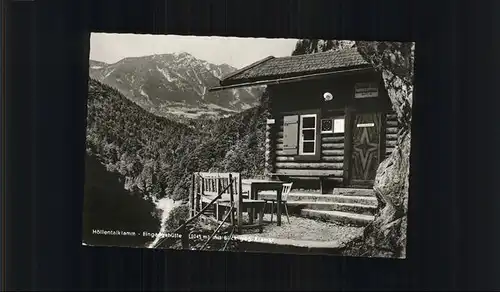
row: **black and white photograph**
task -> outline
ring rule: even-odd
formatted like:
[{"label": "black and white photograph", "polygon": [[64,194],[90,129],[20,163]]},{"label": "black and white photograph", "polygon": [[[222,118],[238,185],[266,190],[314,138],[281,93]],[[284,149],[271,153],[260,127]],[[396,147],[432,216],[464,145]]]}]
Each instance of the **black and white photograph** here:
[{"label": "black and white photograph", "polygon": [[411,168],[410,161],[415,42],[266,38],[110,33],[91,33],[87,109],[83,226],[82,245],[181,250],[305,254],[318,254],[361,257],[406,258],[407,234],[413,230],[407,223]]}]

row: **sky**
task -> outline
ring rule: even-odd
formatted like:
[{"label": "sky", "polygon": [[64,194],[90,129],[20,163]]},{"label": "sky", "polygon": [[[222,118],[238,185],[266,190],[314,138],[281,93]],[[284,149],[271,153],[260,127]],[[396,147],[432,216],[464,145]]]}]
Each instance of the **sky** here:
[{"label": "sky", "polygon": [[199,59],[204,60],[217,65],[225,63],[230,65],[238,69],[271,55],[276,57],[289,56],[295,47],[297,39],[277,39],[255,38],[215,37],[182,36],[172,35],[121,34],[120,34],[92,33],[90,44],[90,59],[110,63],[114,63],[126,57],[137,57],[156,54],[175,53],[186,52]]}]

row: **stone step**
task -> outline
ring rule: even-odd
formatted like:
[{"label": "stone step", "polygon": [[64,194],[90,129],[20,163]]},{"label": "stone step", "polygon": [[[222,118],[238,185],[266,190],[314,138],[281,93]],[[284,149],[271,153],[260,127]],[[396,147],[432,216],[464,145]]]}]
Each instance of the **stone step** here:
[{"label": "stone step", "polygon": [[339,223],[343,225],[356,226],[365,226],[374,220],[374,216],[370,215],[364,215],[338,211],[330,211],[307,209],[302,209],[301,214],[302,216],[314,219],[318,219],[330,222]]},{"label": "stone step", "polygon": [[[333,195],[310,194],[302,193],[290,193],[288,196],[287,201],[290,202],[304,201],[307,202],[332,202],[343,203],[360,204],[372,206],[377,206],[377,201],[376,197],[368,196],[355,196]],[[260,196],[263,198],[265,196]]]},{"label": "stone step", "polygon": [[332,195],[333,199],[331,199],[335,202],[342,203],[361,204],[365,205],[374,206],[376,207],[378,204],[377,198],[376,197],[366,196],[348,196],[336,195]]},{"label": "stone step", "polygon": [[303,209],[322,210],[327,211],[338,211],[354,213],[359,214],[369,215],[373,215],[376,210],[376,206],[370,205],[351,203],[324,202],[312,201],[311,202],[305,201],[295,201],[291,202],[288,202],[288,206],[292,208]]},{"label": "stone step", "polygon": [[350,188],[335,188],[333,191],[333,195],[353,196],[375,196],[374,191],[373,189],[368,189]]}]

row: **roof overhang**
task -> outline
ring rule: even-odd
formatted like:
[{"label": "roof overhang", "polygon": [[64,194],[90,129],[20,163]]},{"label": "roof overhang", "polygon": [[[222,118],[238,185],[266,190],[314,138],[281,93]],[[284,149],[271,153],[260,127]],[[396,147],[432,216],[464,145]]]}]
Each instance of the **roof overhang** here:
[{"label": "roof overhang", "polygon": [[374,71],[373,67],[369,65],[365,65],[360,67],[343,69],[332,71],[319,73],[307,74],[301,74],[296,76],[286,77],[281,78],[275,77],[267,79],[260,80],[254,79],[255,80],[249,79],[235,81],[231,80],[232,81],[225,82],[226,80],[220,80],[220,86],[213,87],[208,89],[209,92],[221,91],[222,90],[256,86],[273,85],[286,83],[297,82],[321,78],[333,76],[343,75],[364,72]]}]

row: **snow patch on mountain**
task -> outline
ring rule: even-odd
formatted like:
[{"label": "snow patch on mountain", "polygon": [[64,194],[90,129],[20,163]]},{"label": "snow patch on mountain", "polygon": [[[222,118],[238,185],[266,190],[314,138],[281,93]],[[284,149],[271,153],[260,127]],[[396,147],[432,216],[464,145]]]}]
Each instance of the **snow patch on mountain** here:
[{"label": "snow patch on mountain", "polygon": [[145,92],[144,91],[142,85],[139,89],[140,94],[148,98],[149,98],[148,94]]},{"label": "snow patch on mountain", "polygon": [[113,69],[111,70],[107,73],[106,74],[103,79],[105,79],[111,75],[115,70],[116,69]]},{"label": "snow patch on mountain", "polygon": [[175,79],[171,77],[167,69],[165,68],[159,68],[157,65],[156,68],[159,72],[161,72],[164,77],[165,77],[168,82],[174,82],[175,80]]}]

